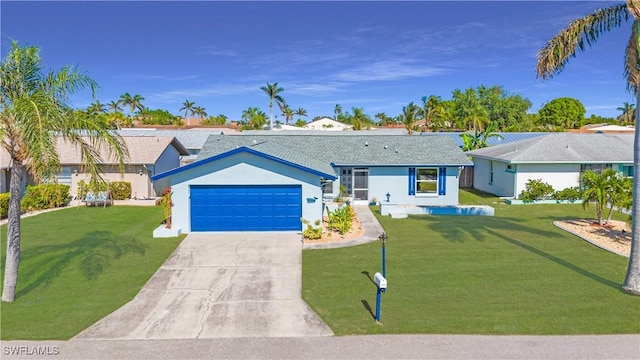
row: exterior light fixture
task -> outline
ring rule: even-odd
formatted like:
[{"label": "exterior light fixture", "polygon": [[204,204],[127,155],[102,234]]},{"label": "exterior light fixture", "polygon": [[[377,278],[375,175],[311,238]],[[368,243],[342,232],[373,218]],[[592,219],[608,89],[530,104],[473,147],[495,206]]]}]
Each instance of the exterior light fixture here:
[{"label": "exterior light fixture", "polygon": [[391,196],[389,192],[388,192],[385,194],[386,198],[386,202],[389,202],[390,200],[390,196]]}]

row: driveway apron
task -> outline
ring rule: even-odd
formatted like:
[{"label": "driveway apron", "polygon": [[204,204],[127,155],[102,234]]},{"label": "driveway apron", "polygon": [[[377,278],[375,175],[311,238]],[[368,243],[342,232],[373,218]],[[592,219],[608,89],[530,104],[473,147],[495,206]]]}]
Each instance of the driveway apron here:
[{"label": "driveway apron", "polygon": [[301,239],[299,234],[292,233],[190,233],[133,300],[77,335],[75,339],[182,339],[236,337],[276,337],[331,336],[332,332],[307,305],[301,298]]}]

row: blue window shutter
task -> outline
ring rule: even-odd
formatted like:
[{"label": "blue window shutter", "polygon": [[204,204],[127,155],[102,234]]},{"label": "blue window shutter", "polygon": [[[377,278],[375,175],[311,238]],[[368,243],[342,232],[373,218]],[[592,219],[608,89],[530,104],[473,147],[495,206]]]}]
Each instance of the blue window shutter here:
[{"label": "blue window shutter", "polygon": [[409,168],[409,182],[408,186],[409,192],[408,190],[408,195],[415,195],[416,178],[415,169],[416,168]]},{"label": "blue window shutter", "polygon": [[446,195],[446,168],[442,167],[439,170],[438,174],[439,190],[438,195]]}]

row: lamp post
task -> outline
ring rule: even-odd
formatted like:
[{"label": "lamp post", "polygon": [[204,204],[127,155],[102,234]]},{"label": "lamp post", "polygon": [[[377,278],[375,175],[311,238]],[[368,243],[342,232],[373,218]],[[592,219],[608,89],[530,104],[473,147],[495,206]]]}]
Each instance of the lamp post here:
[{"label": "lamp post", "polygon": [[386,202],[389,202],[390,200],[390,196],[391,196],[389,192],[388,192],[385,194],[386,198]]},{"label": "lamp post", "polygon": [[382,247],[382,275],[386,280],[386,240],[388,239],[387,234],[383,232],[379,237],[380,242]]}]

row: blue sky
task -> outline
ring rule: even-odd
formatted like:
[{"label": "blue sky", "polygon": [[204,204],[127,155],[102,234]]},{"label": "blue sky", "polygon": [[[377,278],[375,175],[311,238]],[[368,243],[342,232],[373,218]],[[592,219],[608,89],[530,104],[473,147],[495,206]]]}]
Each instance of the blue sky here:
[{"label": "blue sky", "polygon": [[[0,4],[2,57],[12,41],[41,48],[41,54],[46,68],[57,68],[69,64],[78,65],[101,86],[97,97],[103,104],[117,99],[126,92],[143,95],[146,107],[166,109],[177,115],[184,101],[188,99],[205,108],[210,115],[224,114],[233,120],[239,119],[243,110],[255,105],[268,113],[268,97],[259,87],[276,81],[285,90],[281,95],[293,109],[306,108],[310,119],[316,116],[332,116],[335,105],[340,104],[345,111],[359,106],[372,116],[381,111],[394,117],[411,101],[420,103],[423,96],[436,95],[449,100],[453,90],[486,85],[499,85],[509,92],[527,97],[534,104],[529,112],[535,112],[545,103],[557,97],[572,97],[581,101],[587,109],[587,115],[617,116],[624,102],[636,103],[627,91],[623,75],[623,53],[630,31],[631,23],[602,36],[594,47],[574,58],[560,75],[545,81],[535,78],[536,52],[570,20],[616,2],[587,1],[539,2],[506,1],[322,2],[226,2],[210,1],[188,2],[151,1],[131,2],[39,2],[2,0]],[[86,107],[93,101],[88,94],[73,97],[73,106]]]}]

